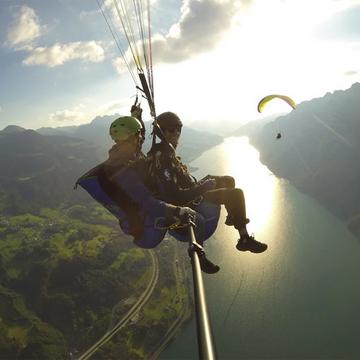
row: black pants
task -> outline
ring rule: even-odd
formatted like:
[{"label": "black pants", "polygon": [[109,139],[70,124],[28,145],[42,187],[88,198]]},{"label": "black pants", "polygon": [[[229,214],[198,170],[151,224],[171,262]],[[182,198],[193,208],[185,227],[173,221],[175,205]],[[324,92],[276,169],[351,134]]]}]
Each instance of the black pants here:
[{"label": "black pants", "polygon": [[248,219],[246,217],[246,212],[245,199],[243,191],[239,188],[235,188],[235,180],[230,176],[212,176],[210,175],[206,178],[214,178],[216,181],[216,189],[208,191],[203,195],[204,200],[219,205],[224,205],[232,221],[231,222],[235,228],[239,229],[243,227],[248,223]]}]

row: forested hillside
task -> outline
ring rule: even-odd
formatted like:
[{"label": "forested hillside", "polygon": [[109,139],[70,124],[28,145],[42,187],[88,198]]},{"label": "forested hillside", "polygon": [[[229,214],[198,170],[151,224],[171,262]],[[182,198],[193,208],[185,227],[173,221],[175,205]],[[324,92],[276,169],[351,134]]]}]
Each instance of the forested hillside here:
[{"label": "forested hillside", "polygon": [[[7,359],[70,359],[70,353],[79,355],[96,341],[127,312],[147,286],[153,270],[149,252],[133,245],[132,238],[122,233],[115,218],[81,189],[74,190],[74,185],[78,177],[104,159],[98,155],[98,146],[86,140],[62,135],[41,135],[36,131],[10,126],[0,132],[0,319],[0,357]],[[174,242],[170,240],[164,242],[156,252],[160,259],[160,276],[154,294],[138,320],[133,322],[98,354],[99,359],[107,359],[110,355],[142,360],[152,350],[181,312],[188,316],[181,303],[175,301],[179,290],[186,294],[186,283],[177,285],[173,267],[175,253]],[[157,328],[155,332],[148,331],[148,328]],[[181,256],[187,256],[185,251]]]}]

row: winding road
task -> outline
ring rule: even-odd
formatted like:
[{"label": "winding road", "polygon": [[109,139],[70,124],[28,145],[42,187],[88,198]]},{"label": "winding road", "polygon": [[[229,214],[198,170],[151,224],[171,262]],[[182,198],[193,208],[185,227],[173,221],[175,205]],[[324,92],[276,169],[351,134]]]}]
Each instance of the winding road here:
[{"label": "winding road", "polygon": [[161,341],[156,345],[154,349],[147,358],[149,360],[156,360],[167,346],[169,342],[173,340],[184,321],[188,318],[189,298],[185,295],[181,296],[181,292],[180,289],[181,285],[185,285],[186,277],[186,272],[184,267],[184,263],[177,260],[177,252],[178,248],[177,245],[175,249],[174,268],[174,272],[176,280],[178,298],[182,305],[181,311],[166,333],[163,337]]},{"label": "winding road", "polygon": [[85,360],[89,358],[103,345],[105,344],[120,330],[135,316],[148,301],[157,283],[159,275],[159,266],[158,259],[154,251],[150,250],[149,252],[153,263],[153,270],[151,279],[147,287],[137,301],[120,321],[110,330],[105,333],[100,339],[78,358],[78,360]]}]

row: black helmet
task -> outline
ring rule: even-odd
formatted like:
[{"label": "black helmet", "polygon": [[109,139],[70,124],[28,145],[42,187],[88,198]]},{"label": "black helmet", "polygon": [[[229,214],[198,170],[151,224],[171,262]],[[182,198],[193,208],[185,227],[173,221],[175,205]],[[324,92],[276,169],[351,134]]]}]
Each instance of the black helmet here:
[{"label": "black helmet", "polygon": [[175,127],[179,127],[181,130],[182,124],[182,123],[179,117],[175,113],[171,112],[165,112],[157,116],[157,123],[160,127],[162,130],[171,129]]}]

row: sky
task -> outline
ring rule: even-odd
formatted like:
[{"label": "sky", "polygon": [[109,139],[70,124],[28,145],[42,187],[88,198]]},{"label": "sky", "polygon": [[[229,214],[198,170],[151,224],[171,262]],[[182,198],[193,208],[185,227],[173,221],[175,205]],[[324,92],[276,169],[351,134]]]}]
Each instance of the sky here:
[{"label": "sky", "polygon": [[[346,89],[360,80],[360,0],[151,0],[151,23],[154,87],[156,109],[158,114],[164,111],[175,111],[186,125],[224,134],[260,117],[291,110],[286,104],[275,100],[261,114],[257,114],[257,104],[262,97],[269,94],[283,94],[292,97],[297,104],[339,89]],[[0,130],[11,124],[29,128],[68,126],[88,123],[97,116],[128,113],[137,91],[100,10],[97,0],[0,0]],[[110,15],[115,28],[122,28],[111,0],[106,0],[102,7]],[[145,99],[142,101],[145,120],[150,120]],[[126,41],[121,41],[121,49],[128,53]]]}]

